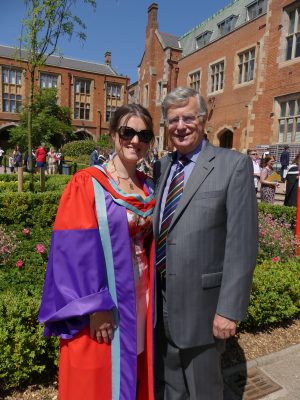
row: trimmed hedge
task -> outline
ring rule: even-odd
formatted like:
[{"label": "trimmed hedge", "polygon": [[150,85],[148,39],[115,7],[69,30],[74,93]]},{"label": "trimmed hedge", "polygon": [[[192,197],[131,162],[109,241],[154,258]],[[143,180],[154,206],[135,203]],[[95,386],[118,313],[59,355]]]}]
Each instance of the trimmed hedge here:
[{"label": "trimmed hedge", "polygon": [[262,203],[258,203],[258,208],[261,213],[266,214],[271,214],[275,219],[288,223],[293,227],[295,226],[296,218],[296,213],[297,209],[294,207],[289,207],[281,205],[270,204],[261,202]]},{"label": "trimmed hedge", "polygon": [[247,320],[240,325],[244,328],[251,329],[277,324],[281,321],[295,317],[299,314],[300,310],[300,258],[298,257],[286,262],[278,262],[266,261],[256,267],[254,275]]},{"label": "trimmed hedge", "polygon": [[97,144],[95,141],[91,140],[82,140],[80,141],[73,141],[65,144],[63,150],[64,148],[64,154],[65,158],[70,157],[78,157],[84,155],[88,155],[92,153],[95,148],[96,148]]}]

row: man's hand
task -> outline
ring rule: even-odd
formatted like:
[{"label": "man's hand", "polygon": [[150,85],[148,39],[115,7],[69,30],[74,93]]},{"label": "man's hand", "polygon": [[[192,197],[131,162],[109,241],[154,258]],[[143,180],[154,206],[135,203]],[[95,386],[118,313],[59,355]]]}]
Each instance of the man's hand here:
[{"label": "man's hand", "polygon": [[110,343],[113,337],[113,330],[115,326],[113,311],[111,310],[109,311],[102,311],[96,312],[90,315],[90,334],[91,338],[96,338],[99,344],[103,341],[107,344]]},{"label": "man's hand", "polygon": [[236,334],[236,321],[228,319],[217,314],[216,313],[213,323],[213,336],[219,339],[226,339]]}]

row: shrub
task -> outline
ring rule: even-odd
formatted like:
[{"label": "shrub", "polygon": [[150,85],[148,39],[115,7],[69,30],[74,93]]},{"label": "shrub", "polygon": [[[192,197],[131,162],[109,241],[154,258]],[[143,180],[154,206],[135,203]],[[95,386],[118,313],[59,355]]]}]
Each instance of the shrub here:
[{"label": "shrub", "polygon": [[300,312],[300,258],[293,258],[295,259],[285,262],[266,261],[256,267],[254,274],[253,284],[251,294],[247,320],[240,325],[244,328],[251,328],[263,327],[269,325],[273,325],[287,319],[295,317]]},{"label": "shrub", "polygon": [[4,228],[0,226],[0,266],[5,264],[7,260],[15,249],[16,247],[16,237],[14,233],[14,232],[10,234],[6,233],[6,232]]},{"label": "shrub", "polygon": [[73,141],[65,144],[63,150],[64,148],[64,155],[66,158],[69,157],[78,157],[84,155],[90,155],[97,145],[95,141],[91,140],[82,140],[80,141]]},{"label": "shrub", "polygon": [[[43,327],[37,321],[38,310],[40,305],[46,262],[51,233],[51,229],[39,228],[21,230],[17,225],[9,229],[16,231],[16,248],[5,265],[0,271],[0,390],[19,387],[21,385],[50,380],[55,375],[57,368],[58,340],[48,340],[42,336]],[[37,244],[43,244],[43,247],[37,247]],[[23,264],[18,263],[21,260]]]},{"label": "shrub", "polygon": [[260,213],[259,216],[259,248],[258,257],[257,261],[260,262],[264,260],[269,259],[275,258],[283,261],[288,259],[294,256],[295,247],[297,242],[295,238],[294,233],[291,229],[290,224],[282,222],[273,218],[272,215]]},{"label": "shrub", "polygon": [[49,227],[53,225],[57,209],[62,192],[60,190],[55,192],[33,193],[0,193],[0,220],[3,225],[9,225],[16,224],[22,227],[31,227],[36,225],[42,227]]},{"label": "shrub", "polygon": [[258,203],[259,212],[262,214],[267,214],[272,215],[273,218],[278,220],[282,222],[290,224],[293,229],[295,227],[296,219],[296,208],[294,207],[289,207],[281,205],[270,204],[261,202],[262,203]]}]

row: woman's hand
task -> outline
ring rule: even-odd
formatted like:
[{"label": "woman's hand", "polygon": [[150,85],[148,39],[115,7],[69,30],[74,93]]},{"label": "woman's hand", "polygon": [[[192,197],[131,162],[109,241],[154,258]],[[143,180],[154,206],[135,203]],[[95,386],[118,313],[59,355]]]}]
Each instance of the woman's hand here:
[{"label": "woman's hand", "polygon": [[110,343],[113,337],[113,330],[115,326],[113,311],[111,310],[109,311],[102,311],[96,312],[90,315],[90,334],[91,338],[96,338],[99,344],[103,341],[107,344]]}]

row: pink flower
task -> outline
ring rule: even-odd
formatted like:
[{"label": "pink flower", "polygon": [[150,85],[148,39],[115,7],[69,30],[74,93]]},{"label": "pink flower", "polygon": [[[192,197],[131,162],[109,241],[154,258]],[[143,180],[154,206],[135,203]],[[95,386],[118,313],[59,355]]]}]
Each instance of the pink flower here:
[{"label": "pink flower", "polygon": [[278,256],[272,258],[273,263],[274,262],[279,262],[280,261],[280,257],[276,257]]},{"label": "pink flower", "polygon": [[1,253],[8,253],[9,251],[9,249],[7,245],[4,245],[1,250]]},{"label": "pink flower", "polygon": [[24,236],[28,236],[30,234],[30,230],[28,228],[24,228],[22,231],[22,233]]},{"label": "pink flower", "polygon": [[16,263],[16,265],[18,268],[22,268],[23,266],[23,261],[22,260],[18,260]]},{"label": "pink flower", "polygon": [[46,253],[45,252],[45,248],[43,244],[37,244],[36,247],[37,253],[42,254]]}]

